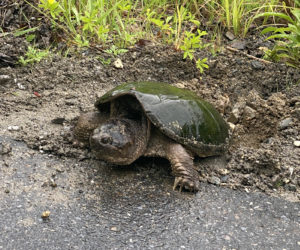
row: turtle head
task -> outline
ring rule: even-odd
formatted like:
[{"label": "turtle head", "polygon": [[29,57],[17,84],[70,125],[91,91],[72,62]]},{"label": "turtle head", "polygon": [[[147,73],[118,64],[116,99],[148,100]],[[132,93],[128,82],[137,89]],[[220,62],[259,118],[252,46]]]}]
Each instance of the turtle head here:
[{"label": "turtle head", "polygon": [[73,134],[73,144],[79,146],[88,146],[89,142],[89,138],[92,132],[101,124],[108,120],[109,114],[107,113],[101,112],[103,113],[97,112],[89,112],[91,113],[86,113],[81,115],[78,119],[76,126],[74,127]]},{"label": "turtle head", "polygon": [[127,165],[131,163],[138,158],[143,150],[147,146],[140,143],[144,140],[139,140],[144,136],[141,132],[141,125],[136,121],[130,119],[122,118],[113,118],[102,124],[94,130],[90,137],[90,145],[92,150],[97,158],[114,164],[123,165]]}]

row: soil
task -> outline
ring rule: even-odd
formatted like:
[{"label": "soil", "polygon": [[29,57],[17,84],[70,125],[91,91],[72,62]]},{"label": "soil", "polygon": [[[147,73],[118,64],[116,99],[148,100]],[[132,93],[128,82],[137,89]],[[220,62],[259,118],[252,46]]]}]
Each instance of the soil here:
[{"label": "soil", "polygon": [[[258,58],[262,56],[261,48],[272,46],[254,32],[245,39],[229,41],[224,37],[225,47],[214,56],[207,51],[196,54],[198,58],[208,57],[209,68],[201,76],[193,62],[182,59],[182,53],[168,46],[159,46],[150,42],[136,44],[125,53],[116,57],[99,50],[90,49],[70,54],[66,57],[56,54],[36,64],[28,66],[21,66],[16,63],[19,56],[24,55],[28,44],[23,37],[16,37],[10,34],[0,34],[0,136],[7,136],[24,142],[31,148],[44,153],[73,158],[80,162],[92,158],[90,151],[73,147],[72,130],[80,113],[95,110],[93,105],[97,98],[110,89],[124,82],[135,81],[158,81],[189,89],[211,102],[216,107],[231,126],[231,140],[228,152],[225,156],[206,159],[195,159],[201,181],[232,188],[242,189],[248,192],[262,192],[294,201],[300,201],[300,88],[299,84],[300,74],[299,70],[276,63],[269,63],[246,56],[251,55]],[[1,24],[6,32],[22,26],[22,20],[10,18],[6,16],[6,21]],[[41,39],[37,41],[38,46],[43,47],[51,40],[45,32],[38,30]],[[12,5],[10,15],[17,15],[24,10],[20,6]],[[0,155],[9,153],[9,145],[0,146]],[[116,68],[113,62],[119,58],[124,68]],[[111,65],[102,64],[103,59],[111,58]],[[1,8],[0,15],[7,15]],[[148,161],[148,157],[140,162]],[[236,51],[230,48],[238,48]]]}]

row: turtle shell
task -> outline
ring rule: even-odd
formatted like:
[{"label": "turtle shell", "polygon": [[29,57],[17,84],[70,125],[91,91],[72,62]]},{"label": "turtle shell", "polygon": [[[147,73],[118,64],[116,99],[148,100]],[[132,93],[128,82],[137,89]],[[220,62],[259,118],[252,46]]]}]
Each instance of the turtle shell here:
[{"label": "turtle shell", "polygon": [[205,156],[221,154],[226,147],[229,135],[228,126],[216,109],[211,104],[197,96],[196,94],[188,90],[175,87],[165,83],[151,82],[135,82],[131,83],[126,83],[118,86],[109,91],[97,100],[95,106],[102,111],[104,107],[113,100],[122,96],[127,95],[133,96],[137,99],[145,113],[152,123],[156,127],[165,135],[182,144],[200,156]]}]

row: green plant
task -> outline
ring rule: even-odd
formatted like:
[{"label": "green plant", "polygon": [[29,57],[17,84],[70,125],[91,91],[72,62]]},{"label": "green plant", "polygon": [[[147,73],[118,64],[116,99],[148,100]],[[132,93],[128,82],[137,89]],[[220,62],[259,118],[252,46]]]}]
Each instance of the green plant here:
[{"label": "green plant", "polygon": [[[207,35],[207,31],[201,31],[198,29],[197,31],[198,35],[195,34],[190,32],[185,31],[185,36],[183,40],[182,44],[179,48],[184,52],[183,59],[188,58],[191,60],[194,60],[194,54],[196,49],[203,49],[209,46],[211,44],[203,44],[201,38],[202,40],[202,36]],[[205,59],[198,59],[196,62],[196,66],[199,70],[201,74],[203,73],[205,68],[209,68],[210,67],[206,64],[207,58],[203,58]]]},{"label": "green plant", "polygon": [[39,7],[44,9],[48,11],[54,20],[55,19],[60,15],[63,10],[60,4],[55,0],[40,0],[40,2]]},{"label": "green plant", "polygon": [[45,50],[41,50],[36,48],[33,46],[28,46],[28,48],[27,52],[26,52],[24,57],[22,56],[20,56],[19,61],[20,64],[24,66],[25,66],[28,64],[32,64],[40,61],[48,56],[49,56],[50,52],[49,49]]},{"label": "green plant", "polygon": [[202,41],[202,36],[207,35],[207,32],[205,31],[201,31],[198,29],[197,31],[198,35],[195,34],[187,31],[186,30],[184,38],[179,48],[184,52],[183,59],[187,58],[187,57],[192,60],[194,56],[195,50],[196,49],[203,49],[210,45],[208,44],[203,44]]},{"label": "green plant", "polygon": [[213,3],[214,9],[210,8],[210,12],[215,14],[214,21],[219,19],[226,28],[233,31],[236,36],[240,36],[245,37],[248,31],[250,26],[253,22],[255,16],[259,13],[268,9],[272,9],[279,0],[270,0],[266,1],[258,0],[221,0],[220,3],[221,4]]},{"label": "green plant", "polygon": [[96,58],[104,65],[109,65],[111,62],[111,58],[106,59],[102,57],[100,57],[100,56]]},{"label": "green plant", "polygon": [[289,65],[295,67],[300,67],[300,9],[292,9],[291,11],[292,17],[286,14],[282,13],[272,12],[268,12],[257,15],[256,18],[263,17],[278,17],[287,21],[289,26],[285,27],[273,27],[273,26],[265,28],[261,33],[264,34],[271,32],[273,33],[266,40],[272,39],[276,39],[276,43],[272,50],[267,52],[267,56],[272,59],[276,61],[283,60]]},{"label": "green plant", "polygon": [[114,56],[118,56],[119,55],[127,52],[128,50],[126,49],[118,48],[114,45],[113,45],[109,48],[111,49],[107,49],[103,51]]},{"label": "green plant", "polygon": [[131,16],[131,9],[137,7],[137,3],[127,0],[114,0],[110,1],[104,0],[84,0],[80,1],[74,0],[41,0],[38,6],[39,11],[51,20],[53,27],[61,29],[80,47],[89,46],[100,42],[104,44],[111,42],[113,40],[115,44],[122,46],[127,46],[136,42],[137,36],[142,36],[142,32],[130,32],[130,26],[137,20]]},{"label": "green plant", "polygon": [[196,62],[196,66],[199,70],[201,74],[205,71],[204,70],[209,68],[209,66],[205,63],[207,62],[207,58],[203,58],[202,60],[200,59],[199,58]]},{"label": "green plant", "polygon": [[[207,31],[202,31],[198,29],[200,22],[196,20],[194,15],[192,15],[184,6],[180,6],[176,5],[176,11],[173,16],[168,16],[162,19],[159,15],[153,11],[147,10],[147,17],[148,21],[156,25],[160,30],[163,41],[174,45],[175,49],[183,51],[183,59],[187,58],[191,60],[195,60],[194,55],[197,49],[203,49],[210,44],[203,44],[202,40],[202,36],[207,35]],[[196,63],[198,69],[203,73],[204,69],[209,67],[205,64],[207,57],[202,60],[199,59]],[[182,27],[192,27],[190,31]],[[192,30],[196,27],[196,35]],[[183,26],[184,22],[186,24]]]}]

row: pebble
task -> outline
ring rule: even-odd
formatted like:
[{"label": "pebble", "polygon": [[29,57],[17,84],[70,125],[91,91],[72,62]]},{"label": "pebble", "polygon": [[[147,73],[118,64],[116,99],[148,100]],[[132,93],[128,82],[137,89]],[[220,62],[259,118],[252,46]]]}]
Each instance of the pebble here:
[{"label": "pebble", "polygon": [[298,140],[297,140],[293,142],[294,146],[299,147],[300,147],[300,141]]},{"label": "pebble", "polygon": [[293,113],[291,113],[293,117],[299,120],[300,120],[300,108],[296,108],[296,109],[291,112]]},{"label": "pebble", "polygon": [[56,118],[51,120],[51,123],[56,124],[62,125],[66,120],[64,117],[58,117]]},{"label": "pebble", "polygon": [[122,67],[124,67],[122,62],[121,59],[116,59],[113,64],[115,68],[122,69],[124,68]]},{"label": "pebble", "polygon": [[112,226],[110,230],[113,231],[119,231],[117,227],[113,226],[113,228]]},{"label": "pebble", "polygon": [[235,39],[235,38],[234,34],[229,31],[228,30],[225,34],[225,37],[230,40],[231,40],[231,41]]},{"label": "pebble", "polygon": [[221,181],[220,178],[216,177],[217,176],[212,176],[212,177],[208,179],[208,182],[212,184],[219,185],[220,185]]},{"label": "pebble", "polygon": [[49,219],[50,213],[50,211],[44,211],[41,216],[42,219],[45,220]]},{"label": "pebble", "polygon": [[265,67],[261,62],[257,61],[251,61],[251,65],[253,69],[259,70],[263,70]]},{"label": "pebble", "polygon": [[238,108],[234,108],[231,113],[228,119],[228,122],[230,122],[234,124],[235,124],[239,121],[240,115],[240,110]]},{"label": "pebble", "polygon": [[20,83],[17,83],[17,87],[21,90],[25,90],[26,89],[25,86]]},{"label": "pebble", "polygon": [[229,128],[230,126],[231,131],[235,131],[234,130],[236,126],[236,125],[230,122],[228,122]]},{"label": "pebble", "polygon": [[18,126],[8,126],[8,130],[11,131],[19,131],[20,129],[20,127]]},{"label": "pebble", "polygon": [[7,83],[11,80],[11,77],[8,75],[0,75],[0,85],[3,85]]},{"label": "pebble", "polygon": [[283,120],[279,123],[279,129],[282,130],[288,128],[292,123],[293,122],[292,118],[288,117],[290,118],[287,118]]},{"label": "pebble", "polygon": [[229,179],[229,176],[227,175],[221,177],[221,182],[223,183],[227,183]]},{"label": "pebble", "polygon": [[244,50],[246,46],[246,42],[245,41],[237,40],[235,42],[234,40],[231,44],[231,48],[232,47],[239,50]]},{"label": "pebble", "polygon": [[290,191],[294,192],[298,191],[297,190],[296,186],[292,184],[288,184],[286,188]]},{"label": "pebble", "polygon": [[246,120],[251,120],[256,117],[256,111],[252,108],[248,106],[246,106],[244,110],[244,114],[243,115]]},{"label": "pebble", "polygon": [[6,143],[1,143],[0,141],[0,155],[2,155],[9,154],[12,150],[12,148],[10,144]]}]

